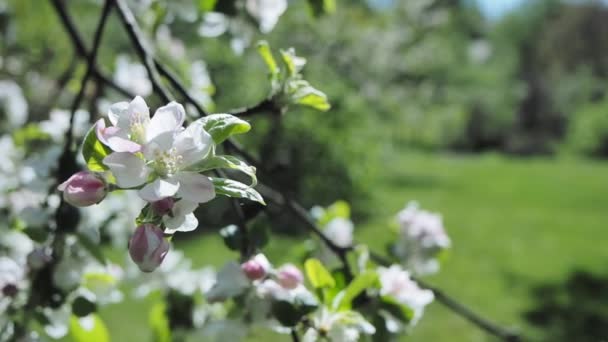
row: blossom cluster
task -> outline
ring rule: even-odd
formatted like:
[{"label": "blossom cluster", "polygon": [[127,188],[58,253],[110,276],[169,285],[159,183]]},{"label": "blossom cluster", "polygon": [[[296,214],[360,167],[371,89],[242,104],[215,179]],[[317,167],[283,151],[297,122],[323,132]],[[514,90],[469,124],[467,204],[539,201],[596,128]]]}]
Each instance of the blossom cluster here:
[{"label": "blossom cluster", "polygon": [[[228,115],[212,116],[192,122],[187,127],[183,127],[186,117],[185,109],[180,103],[172,102],[157,109],[152,117],[144,99],[138,96],[130,102],[120,102],[109,106],[108,121],[100,118],[84,140],[83,155],[89,170],[76,173],[58,187],[67,203],[80,207],[91,206],[104,200],[110,190],[136,190],[138,196],[147,203],[142,210],[137,221],[138,226],[130,239],[129,252],[133,261],[145,272],[151,272],[161,264],[169,249],[169,243],[163,235],[195,230],[199,222],[193,212],[201,204],[212,200],[216,195],[216,186],[211,178],[202,173],[217,167],[244,168],[251,176],[255,172],[241,162],[235,166],[227,156],[215,156],[214,133],[217,140],[239,131],[248,131],[248,123]],[[220,179],[219,190],[228,195],[241,197],[238,191],[227,193],[225,185],[229,180]],[[257,194],[254,190],[233,180],[232,185],[241,185],[241,194]]]},{"label": "blossom cluster", "polygon": [[451,247],[451,241],[444,228],[441,215],[420,209],[416,202],[410,202],[404,209],[397,214],[398,228],[398,240],[391,247],[393,253],[398,258],[409,268],[415,273],[420,275],[435,273],[439,270],[439,258],[442,252]]}]

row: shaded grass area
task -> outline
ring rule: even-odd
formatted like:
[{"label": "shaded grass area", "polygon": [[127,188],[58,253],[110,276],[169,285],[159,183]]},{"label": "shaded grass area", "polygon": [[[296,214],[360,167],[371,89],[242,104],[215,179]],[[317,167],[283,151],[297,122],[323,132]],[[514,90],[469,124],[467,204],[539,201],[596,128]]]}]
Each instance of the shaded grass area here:
[{"label": "shaded grass area", "polygon": [[[563,282],[573,271],[603,272],[608,258],[608,250],[602,245],[608,238],[606,227],[608,220],[608,163],[562,159],[510,159],[492,155],[466,156],[402,154],[385,165],[384,176],[374,187],[370,221],[358,225],[357,238],[381,251],[389,238],[388,225],[394,214],[410,200],[418,200],[423,208],[441,212],[453,243],[453,247],[439,274],[427,278],[428,282],[439,287],[480,313],[504,325],[520,328],[527,336],[540,337],[541,332],[526,323],[524,313],[533,309],[534,301],[531,291],[540,284]],[[439,304],[434,302],[407,340],[412,341],[484,341],[492,339]],[[104,308],[102,313],[116,341],[145,340],[151,336],[146,326],[148,304],[128,302],[124,304]],[[193,259],[195,266],[219,265],[235,255],[225,249],[218,237],[209,235],[195,240],[183,241],[177,246]],[[267,253],[276,260],[289,260],[291,241],[282,239],[269,246]],[[276,340],[264,335],[264,340]]]}]

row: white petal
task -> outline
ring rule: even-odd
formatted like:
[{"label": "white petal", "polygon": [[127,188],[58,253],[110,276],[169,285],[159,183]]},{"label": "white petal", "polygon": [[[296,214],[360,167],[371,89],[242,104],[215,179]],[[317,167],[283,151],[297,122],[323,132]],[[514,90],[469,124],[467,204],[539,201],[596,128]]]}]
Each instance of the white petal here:
[{"label": "white petal", "polygon": [[152,140],[160,134],[171,131],[174,131],[181,128],[185,118],[185,112],[184,108],[180,103],[172,102],[167,105],[162,107],[161,107],[156,111],[147,128],[146,135],[146,141],[148,142]]},{"label": "white petal", "polygon": [[193,213],[191,213],[179,218],[181,219],[182,223],[178,225],[174,224],[177,222],[173,221],[176,217],[172,218],[166,215],[163,219],[163,221],[167,227],[164,232],[167,234],[172,234],[178,231],[182,232],[186,232],[195,230],[198,226],[198,221],[196,217]]},{"label": "white petal", "polygon": [[103,163],[110,168],[110,170],[116,179],[118,186],[125,188],[138,186],[146,182],[149,172],[144,161],[133,154],[124,152],[115,152],[104,158]]},{"label": "white petal", "polygon": [[204,203],[212,200],[215,196],[215,191],[214,186],[207,176],[192,172],[181,172],[174,176],[180,183],[180,187],[177,193],[177,197],[183,198],[183,199],[199,203]]},{"label": "white petal", "polygon": [[129,103],[125,101],[121,102],[115,103],[111,105],[110,106],[108,114],[108,117],[110,121],[113,126],[118,126],[119,120],[120,117],[127,116],[127,112],[129,105]]},{"label": "white petal", "polygon": [[203,125],[201,121],[196,121],[191,124],[183,131],[178,133],[175,138],[173,145],[177,150],[178,154],[182,156],[182,166],[186,167],[204,159],[209,153],[213,145],[213,141],[211,135],[203,129]]},{"label": "white petal", "polygon": [[153,202],[169,197],[173,196],[177,192],[180,185],[178,181],[173,179],[164,179],[158,178],[153,182],[148,184],[138,191],[139,196],[143,199],[149,202]]},{"label": "white petal", "polygon": [[[172,232],[179,230],[184,231],[180,227],[184,225],[188,219],[191,219],[190,225],[192,225],[192,218],[186,217],[192,213],[198,207],[198,203],[182,199],[175,203],[172,209],[172,216],[166,215],[162,218],[168,229]],[[196,225],[193,229],[198,225],[198,221],[196,221]]]},{"label": "white petal", "polygon": [[140,96],[136,96],[128,105],[126,109],[124,109],[124,103],[120,103],[120,107],[117,107],[122,109],[116,125],[122,129],[128,132],[130,131],[133,124],[138,123],[142,124],[145,127],[148,123],[150,119],[149,114],[149,110],[147,105],[144,100]]},{"label": "white petal", "polygon": [[161,153],[170,150],[174,142],[174,131],[169,131],[158,135],[148,142],[142,147],[142,151],[146,159],[151,160],[156,158],[158,153]]}]

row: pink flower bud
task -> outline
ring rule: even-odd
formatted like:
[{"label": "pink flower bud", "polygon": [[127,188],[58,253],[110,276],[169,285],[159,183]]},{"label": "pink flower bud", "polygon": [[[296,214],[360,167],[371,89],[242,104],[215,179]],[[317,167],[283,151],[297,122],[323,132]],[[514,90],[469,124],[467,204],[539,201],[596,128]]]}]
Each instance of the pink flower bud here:
[{"label": "pink flower bud", "polygon": [[151,224],[143,224],[138,227],[129,242],[129,253],[133,261],[137,264],[141,271],[146,272],[152,272],[161,264],[169,249],[169,243],[163,236],[163,231],[155,225]]},{"label": "pink flower bud", "polygon": [[297,267],[292,264],[285,264],[278,270],[277,279],[279,283],[283,288],[288,289],[294,289],[303,282],[303,276],[301,272]]},{"label": "pink flower bud", "polygon": [[67,202],[74,206],[81,207],[90,206],[98,203],[104,199],[107,193],[107,189],[105,181],[99,176],[94,173],[87,171],[83,171],[76,173],[63,183],[58,186],[58,190],[63,192],[63,196],[66,202]]},{"label": "pink flower bud", "polygon": [[249,280],[257,280],[263,278],[266,274],[266,270],[263,265],[254,259],[251,259],[241,265],[241,268]]},{"label": "pink flower bud", "polygon": [[170,197],[168,197],[151,203],[151,207],[155,214],[162,216],[170,213],[175,203],[174,199]]}]

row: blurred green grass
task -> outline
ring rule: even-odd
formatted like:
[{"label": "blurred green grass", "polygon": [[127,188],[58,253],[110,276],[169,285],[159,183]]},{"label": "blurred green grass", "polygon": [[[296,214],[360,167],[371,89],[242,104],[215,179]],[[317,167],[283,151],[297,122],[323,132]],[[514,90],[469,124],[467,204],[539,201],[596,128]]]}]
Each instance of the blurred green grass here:
[{"label": "blurred green grass", "polygon": [[[358,239],[381,251],[388,238],[388,224],[396,212],[410,200],[417,200],[425,209],[441,212],[447,229],[453,241],[453,247],[439,274],[427,278],[428,282],[441,288],[479,313],[503,325],[518,328],[528,335],[538,333],[524,323],[521,313],[531,308],[530,288],[540,283],[562,281],[577,268],[595,272],[605,271],[608,250],[600,244],[608,238],[606,200],[608,196],[608,163],[570,159],[512,159],[495,155],[470,156],[454,155],[433,155],[402,153],[387,164],[374,187],[370,221],[363,224],[356,222]],[[406,341],[484,341],[493,339],[438,303],[433,303]],[[102,308],[102,314],[111,331],[114,341],[145,341],[151,336],[147,326],[149,304],[129,301],[122,304]],[[209,235],[198,239],[183,241],[176,246],[194,261],[194,266],[219,265],[236,255],[226,250],[218,237]],[[272,243],[266,252],[276,261],[289,260],[290,240],[283,238]],[[282,341],[289,339],[267,335],[252,337],[252,340]]]}]

